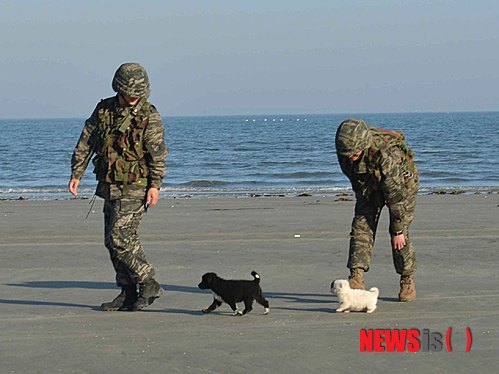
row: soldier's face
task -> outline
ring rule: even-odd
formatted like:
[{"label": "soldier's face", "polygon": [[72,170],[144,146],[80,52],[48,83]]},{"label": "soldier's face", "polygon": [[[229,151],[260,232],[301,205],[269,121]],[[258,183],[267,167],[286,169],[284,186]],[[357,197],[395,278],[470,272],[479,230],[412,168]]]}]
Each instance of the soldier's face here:
[{"label": "soldier's face", "polygon": [[358,152],[353,154],[348,157],[351,161],[356,161],[361,157],[362,153],[362,151],[360,151]]},{"label": "soldier's face", "polygon": [[137,104],[140,99],[141,98],[136,98],[123,95],[119,95],[120,105],[125,106],[134,106]]}]

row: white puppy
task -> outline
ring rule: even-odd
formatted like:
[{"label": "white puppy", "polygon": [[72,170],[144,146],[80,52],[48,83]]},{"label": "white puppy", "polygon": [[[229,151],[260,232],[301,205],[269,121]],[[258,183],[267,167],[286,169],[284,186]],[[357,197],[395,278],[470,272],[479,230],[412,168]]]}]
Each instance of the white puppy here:
[{"label": "white puppy", "polygon": [[334,280],[331,285],[331,292],[337,295],[339,300],[340,305],[336,310],[336,312],[343,312],[347,313],[351,311],[365,311],[368,313],[372,313],[376,308],[377,300],[379,293],[378,288],[374,287],[369,290],[370,291],[365,290],[351,289],[348,280]]}]

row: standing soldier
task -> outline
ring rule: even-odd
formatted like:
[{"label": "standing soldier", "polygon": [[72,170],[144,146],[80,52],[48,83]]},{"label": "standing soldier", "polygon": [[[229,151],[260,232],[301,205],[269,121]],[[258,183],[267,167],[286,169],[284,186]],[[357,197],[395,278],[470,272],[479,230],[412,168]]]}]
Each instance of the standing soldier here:
[{"label": "standing soldier", "polygon": [[164,140],[164,130],[161,118],[155,107],[147,101],[150,91],[150,85],[147,73],[143,67],[136,63],[124,63],[117,69],[111,85],[117,95],[100,101],[86,122],[72,157],[72,172],[68,189],[76,197],[79,183],[93,154],[94,172],[98,181],[96,195],[104,199],[105,246],[109,251],[112,263],[116,273],[116,283],[123,290],[113,301],[102,304],[100,309],[105,311],[128,310],[136,311],[146,307],[163,294],[163,290],[154,278],[154,268],[146,259],[138,234],[138,227],[146,210],[155,206],[159,198],[159,190],[165,173],[167,149]]},{"label": "standing soldier", "polygon": [[391,243],[393,260],[396,272],[401,275],[399,301],[415,301],[416,293],[413,275],[416,270],[416,261],[414,248],[409,238],[409,227],[413,220],[417,192],[419,185],[418,172],[413,160],[414,154],[405,142],[403,133],[368,126],[363,120],[349,119],[339,125],[335,141],[338,160],[343,173],[350,179],[356,198],[355,211],[352,226],[348,262],[347,266],[350,270],[349,283],[352,288],[364,289],[364,272],[369,271],[376,231],[381,211],[385,204],[389,210]]}]

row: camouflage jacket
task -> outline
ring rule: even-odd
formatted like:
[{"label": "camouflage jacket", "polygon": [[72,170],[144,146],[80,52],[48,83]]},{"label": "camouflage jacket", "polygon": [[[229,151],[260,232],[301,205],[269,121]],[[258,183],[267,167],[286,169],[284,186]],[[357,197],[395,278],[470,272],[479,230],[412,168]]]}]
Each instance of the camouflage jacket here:
[{"label": "camouflage jacket", "polygon": [[164,140],[164,129],[160,115],[152,104],[144,101],[137,112],[131,113],[133,108],[119,106],[118,95],[103,100],[98,104],[90,117],[85,121],[85,125],[73,153],[72,160],[72,178],[81,179],[93,154],[94,172],[99,183],[97,190],[97,196],[114,199],[124,197],[143,199],[147,188],[160,188],[166,169],[165,161],[167,150]]},{"label": "camouflage jacket", "polygon": [[[407,183],[410,179],[418,178],[418,171],[413,161],[414,153],[406,144],[402,133],[397,133],[370,127],[372,138],[371,146],[363,152],[360,159],[352,162],[349,158],[338,154],[339,163],[342,170],[349,179],[356,194],[357,198],[362,198],[377,204],[387,204],[390,214],[390,218],[394,231],[398,232],[403,230],[403,220],[405,212],[405,204],[408,194]],[[397,134],[401,137],[396,138],[388,133]]]}]

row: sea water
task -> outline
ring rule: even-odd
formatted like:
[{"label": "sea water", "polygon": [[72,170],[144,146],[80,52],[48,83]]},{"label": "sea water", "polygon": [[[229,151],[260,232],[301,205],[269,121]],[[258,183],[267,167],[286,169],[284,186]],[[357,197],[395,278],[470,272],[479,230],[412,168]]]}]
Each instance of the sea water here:
[{"label": "sea water", "polygon": [[[289,115],[258,115],[187,117],[164,117],[165,137],[169,152],[167,159],[167,174],[161,191],[161,195],[179,195],[216,196],[234,194],[242,196],[264,194],[336,193],[349,190],[350,184],[339,168],[335,151],[334,138],[337,127],[344,119],[352,117],[364,119],[373,126],[404,132],[409,146],[414,150],[421,177],[421,191],[460,189],[466,191],[487,191],[499,189],[499,112],[458,112],[454,113],[408,113]],[[53,198],[68,197],[67,186],[70,176],[71,155],[83,127],[84,119],[0,119],[0,198],[33,197]],[[96,184],[91,163],[80,185],[80,195],[92,194]]]}]

